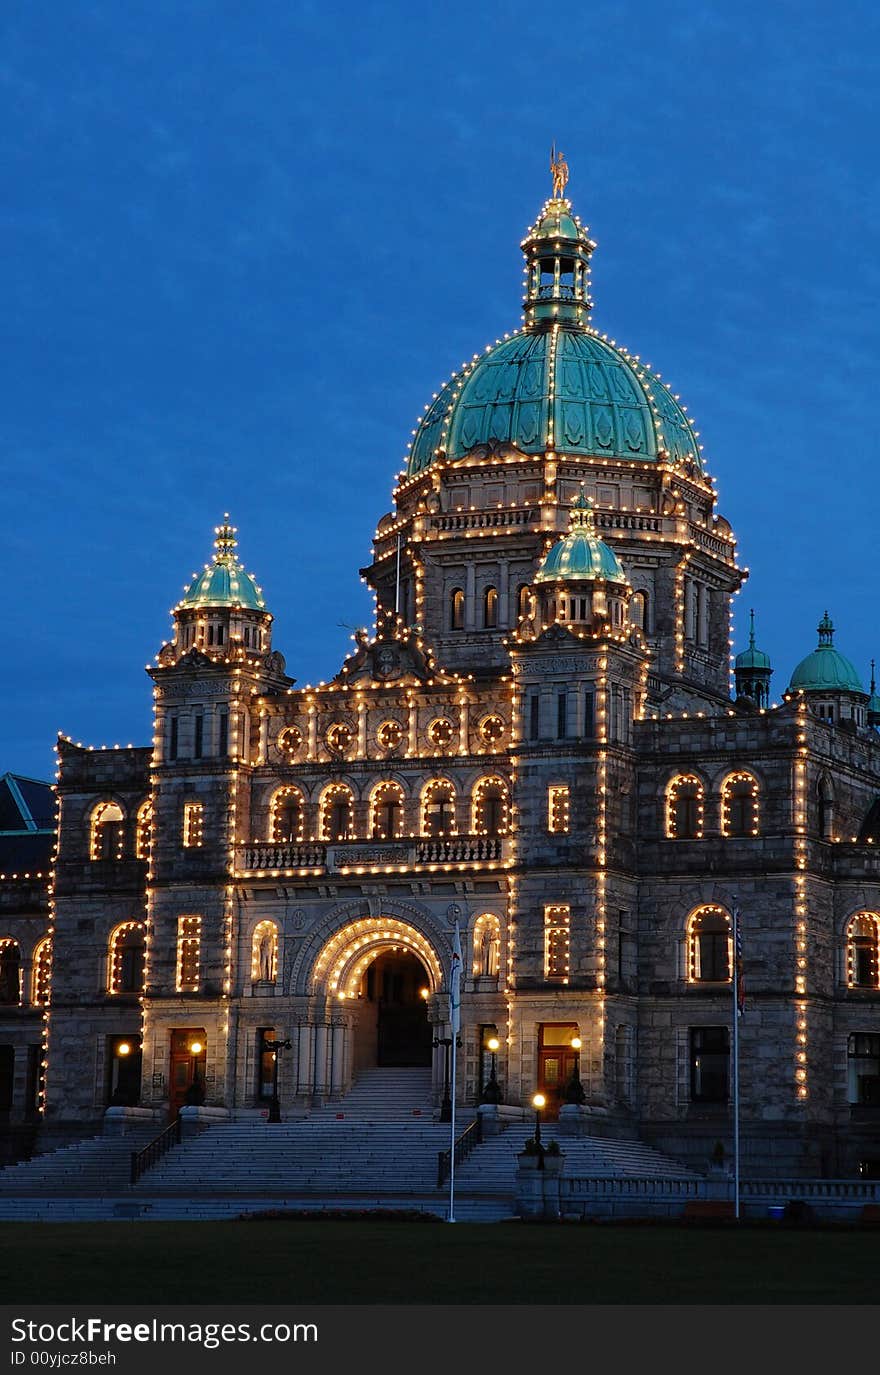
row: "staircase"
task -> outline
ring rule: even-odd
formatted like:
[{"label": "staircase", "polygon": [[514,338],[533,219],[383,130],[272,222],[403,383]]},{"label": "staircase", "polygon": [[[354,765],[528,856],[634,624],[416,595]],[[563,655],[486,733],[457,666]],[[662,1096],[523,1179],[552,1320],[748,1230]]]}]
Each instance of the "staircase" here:
[{"label": "staircase", "polygon": [[[155,1128],[121,1137],[93,1138],[0,1171],[0,1218],[79,1220],[119,1217],[186,1218],[230,1217],[270,1209],[341,1209],[410,1208],[447,1215],[448,1183],[437,1189],[437,1154],[450,1146],[450,1125],[435,1121],[428,1069],[371,1069],[363,1072],[345,1099],[310,1111],[307,1115],[272,1124],[252,1117],[215,1126],[175,1146],[132,1187],[129,1182],[130,1156],[156,1135]],[[479,1145],[455,1169],[455,1215],[459,1221],[498,1220],[514,1216],[516,1156],[531,1133],[531,1121],[522,1120]],[[660,1153],[636,1142],[590,1137],[560,1139],[567,1176],[689,1177],[689,1171]],[[473,1108],[457,1113],[456,1135],[473,1120]]]}]

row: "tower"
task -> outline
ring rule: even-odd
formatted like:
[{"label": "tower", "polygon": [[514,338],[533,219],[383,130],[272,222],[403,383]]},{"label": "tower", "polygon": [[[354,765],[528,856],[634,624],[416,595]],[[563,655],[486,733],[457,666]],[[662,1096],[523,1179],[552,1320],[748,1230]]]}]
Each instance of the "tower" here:
[{"label": "tower", "polygon": [[767,709],[770,704],[769,687],[773,669],[768,655],[756,647],[755,636],[755,614],[753,608],[750,612],[750,632],[748,649],[737,655],[735,662],[735,680],[737,697],[749,697],[760,709]]}]

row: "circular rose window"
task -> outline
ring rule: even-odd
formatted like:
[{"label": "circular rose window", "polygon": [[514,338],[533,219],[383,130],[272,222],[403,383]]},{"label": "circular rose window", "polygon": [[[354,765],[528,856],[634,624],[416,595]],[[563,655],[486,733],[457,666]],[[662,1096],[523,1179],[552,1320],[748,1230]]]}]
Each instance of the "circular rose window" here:
[{"label": "circular rose window", "polygon": [[502,737],[504,733],[504,723],[501,717],[496,715],[489,715],[482,720],[479,727],[479,733],[482,740],[489,745],[495,745]]},{"label": "circular rose window", "polygon": [[397,748],[403,739],[404,731],[402,726],[398,721],[390,720],[381,724],[377,732],[377,741],[382,750],[392,750]]},{"label": "circular rose window", "polygon": [[448,747],[455,739],[456,731],[453,722],[446,718],[436,718],[430,725],[428,729],[428,738],[433,745],[438,748]]},{"label": "circular rose window", "polygon": [[278,749],[288,757],[294,756],[302,746],[303,738],[302,730],[295,726],[291,726],[282,731],[278,738]]},{"label": "circular rose window", "polygon": [[328,749],[332,752],[338,754],[344,754],[349,748],[353,739],[353,729],[344,722],[333,723],[327,730],[325,738]]}]

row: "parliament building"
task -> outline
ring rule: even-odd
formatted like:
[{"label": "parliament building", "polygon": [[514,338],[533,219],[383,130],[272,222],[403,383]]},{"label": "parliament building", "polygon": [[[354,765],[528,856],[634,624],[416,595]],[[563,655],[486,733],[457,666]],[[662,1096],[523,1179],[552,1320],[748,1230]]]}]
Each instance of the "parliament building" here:
[{"label": "parliament building", "polygon": [[[187,587],[150,671],[154,716],[140,748],[87,748],[60,737],[55,819],[37,785],[9,777],[0,900],[0,1111],[10,1140],[60,1140],[99,1132],[108,1106],[152,1107],[158,1127],[185,1102],[225,1108],[236,1119],[263,1114],[273,1093],[274,1040],[291,1042],[276,1064],[285,1117],[342,1099],[366,1067],[430,1067],[438,1112],[448,1086],[450,969],[457,925],[463,949],[457,1099],[464,1112],[497,1083],[502,1104],[581,1102],[590,1131],[648,1142],[699,1169],[732,1136],[733,914],[740,920],[744,1007],[738,1022],[743,1171],[836,1178],[880,1173],[880,701],[837,647],[819,586],[804,591],[818,622],[818,643],[771,696],[771,662],[755,641],[733,658],[732,604],[746,577],[687,409],[663,378],[591,324],[591,237],[560,190],[525,234],[524,320],[451,376],[425,406],[363,575],[376,596],[375,622],[327,683],[301,687],[284,639],[298,630],[241,562],[248,545],[226,518],[217,528],[212,559]],[[23,782],[41,806],[27,810]]]}]

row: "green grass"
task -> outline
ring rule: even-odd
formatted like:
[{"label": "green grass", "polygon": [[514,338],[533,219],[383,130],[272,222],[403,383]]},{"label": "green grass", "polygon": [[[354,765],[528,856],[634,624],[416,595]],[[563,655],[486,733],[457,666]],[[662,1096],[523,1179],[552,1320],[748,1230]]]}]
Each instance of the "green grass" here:
[{"label": "green grass", "polygon": [[756,1227],[571,1224],[468,1224],[300,1219],[184,1223],[0,1224],[0,1288],[5,1302],[87,1302],[97,1303],[150,1302],[445,1303],[487,1304],[876,1303],[878,1233],[854,1229],[791,1229],[778,1224]]}]

